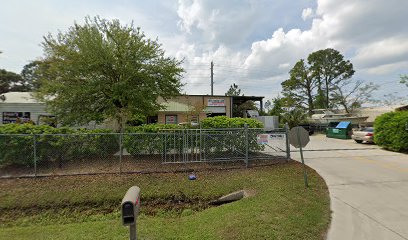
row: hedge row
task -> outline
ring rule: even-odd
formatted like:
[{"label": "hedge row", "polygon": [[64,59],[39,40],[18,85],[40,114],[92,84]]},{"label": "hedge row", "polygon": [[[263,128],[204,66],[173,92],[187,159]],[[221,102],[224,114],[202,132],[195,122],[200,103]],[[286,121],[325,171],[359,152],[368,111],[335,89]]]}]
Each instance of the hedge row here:
[{"label": "hedge row", "polygon": [[[129,153],[133,155],[147,154],[158,154],[164,151],[170,152],[180,152],[183,148],[183,144],[189,146],[200,146],[202,150],[207,156],[217,154],[229,152],[230,153],[236,153],[241,156],[246,150],[246,134],[242,128],[246,125],[250,128],[263,128],[262,123],[254,119],[242,118],[228,118],[223,116],[207,118],[201,121],[202,133],[201,139],[198,135],[198,131],[191,130],[191,126],[187,127],[173,124],[152,124],[126,128],[126,132],[133,134],[124,136],[124,146]],[[258,145],[256,137],[260,130],[250,130],[248,133],[248,147],[250,152],[254,152],[262,150],[263,146]],[[219,131],[219,129],[232,129],[233,127],[241,130]],[[188,139],[184,136],[189,131]],[[181,129],[190,129],[183,132]]]},{"label": "hedge row", "polygon": [[[92,130],[65,128],[56,128],[44,125],[17,124],[0,125],[0,166],[13,164],[30,166],[34,166],[34,147],[36,148],[35,157],[37,165],[55,161],[61,166],[64,162],[98,157],[103,158],[111,156],[119,150],[119,136],[115,134],[103,134],[113,132],[107,129]],[[188,140],[190,146],[200,146],[204,153],[208,155],[227,152],[241,154],[246,152],[246,134],[242,128],[246,124],[250,128],[262,128],[262,123],[253,119],[218,117],[204,119],[200,124],[203,129],[201,138],[193,131]],[[180,151],[185,143],[185,136],[183,131],[171,131],[181,129],[188,129],[188,127],[171,124],[150,124],[134,127],[127,127],[123,140],[124,147],[131,155],[148,154],[158,154],[164,151]],[[262,146],[258,145],[256,139],[258,131],[251,130],[247,132],[249,152],[261,151]],[[226,128],[241,128],[241,130],[218,131]]]},{"label": "hedge row", "polygon": [[392,112],[386,113],[376,118],[374,125],[375,129],[374,140],[376,144],[389,150],[400,152],[408,152],[408,131],[407,127],[408,121],[408,111],[398,111],[396,112]]},{"label": "hedge row", "polygon": [[[119,147],[118,136],[106,134],[112,132],[111,130],[103,129],[92,130],[64,128],[55,128],[43,125],[38,126],[29,124],[8,124],[0,126],[0,156],[0,166],[13,164],[30,166],[34,166],[34,145],[36,149],[36,163],[39,165],[49,162],[56,161],[61,166],[64,162],[98,156],[104,157],[112,154],[118,151]],[[8,135],[10,134],[25,134],[23,135]]]}]

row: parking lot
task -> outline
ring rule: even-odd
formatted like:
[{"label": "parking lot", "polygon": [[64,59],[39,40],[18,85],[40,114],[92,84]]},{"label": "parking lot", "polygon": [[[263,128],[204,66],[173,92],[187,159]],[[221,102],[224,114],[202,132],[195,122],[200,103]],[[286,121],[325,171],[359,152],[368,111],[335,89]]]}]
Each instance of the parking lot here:
[{"label": "parking lot", "polygon": [[[359,144],[351,140],[327,138],[323,135],[314,135],[304,150],[305,163],[314,169],[325,179],[330,191],[332,215],[332,222],[328,234],[328,239],[408,239],[408,155],[384,150],[374,144]],[[300,161],[299,150],[292,147],[291,157]]]}]

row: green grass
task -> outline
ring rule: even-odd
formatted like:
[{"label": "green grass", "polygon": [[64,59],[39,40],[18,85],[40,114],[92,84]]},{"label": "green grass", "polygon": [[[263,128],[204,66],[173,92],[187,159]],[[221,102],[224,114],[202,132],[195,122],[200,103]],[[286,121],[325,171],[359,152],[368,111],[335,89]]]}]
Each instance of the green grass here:
[{"label": "green grass", "polygon": [[[292,162],[287,164],[245,169],[207,172],[197,172],[197,181],[188,181],[186,173],[168,174],[76,176],[32,179],[0,180],[0,239],[127,239],[129,229],[121,225],[119,208],[122,197],[130,186],[135,185],[141,187],[141,212],[137,223],[139,239],[323,239],[330,220],[329,197],[326,185],[317,173],[308,168],[310,188],[305,190],[301,165],[297,163]],[[236,202],[209,208],[207,202],[220,196],[241,189],[249,190],[254,195]],[[174,203],[174,200],[187,200],[193,201],[186,205]]]}]

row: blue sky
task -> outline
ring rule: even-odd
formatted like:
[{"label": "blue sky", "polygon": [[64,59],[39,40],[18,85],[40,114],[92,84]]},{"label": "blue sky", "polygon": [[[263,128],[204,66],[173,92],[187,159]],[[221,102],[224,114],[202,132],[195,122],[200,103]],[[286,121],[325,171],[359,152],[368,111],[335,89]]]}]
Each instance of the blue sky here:
[{"label": "blue sky", "polygon": [[408,74],[408,29],[406,25],[406,12],[408,0],[344,0],[340,1],[320,0],[301,0],[297,1],[275,0],[205,0],[103,1],[18,0],[14,1],[1,0],[0,31],[0,67],[10,71],[19,72],[25,64],[42,56],[41,42],[43,36],[49,33],[55,34],[59,30],[64,31],[76,21],[81,23],[86,15],[93,16],[97,15],[109,19],[117,18],[124,24],[132,22],[143,30],[149,38],[157,37],[168,55],[183,59],[186,72],[183,80],[186,84],[184,91],[190,94],[210,94],[210,62],[214,61],[215,94],[224,94],[232,83],[237,83],[246,95],[265,96],[268,100],[280,93],[280,83],[288,77],[288,72],[300,58],[306,58],[309,53],[329,47],[337,49],[354,64],[356,73],[354,78],[382,85],[375,95],[379,98],[386,94],[408,99],[408,88],[398,83],[400,74]]}]

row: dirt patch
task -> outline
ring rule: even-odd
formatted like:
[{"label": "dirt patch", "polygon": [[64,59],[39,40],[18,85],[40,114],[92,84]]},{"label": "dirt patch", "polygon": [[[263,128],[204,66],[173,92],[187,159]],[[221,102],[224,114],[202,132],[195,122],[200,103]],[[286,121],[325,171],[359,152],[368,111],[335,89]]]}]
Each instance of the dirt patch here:
[{"label": "dirt patch", "polygon": [[[105,158],[77,159],[74,161],[63,162],[61,166],[58,162],[39,162],[36,167],[36,172],[33,167],[19,166],[6,166],[0,167],[0,178],[26,177],[43,176],[79,175],[94,174],[132,173],[157,173],[180,172],[190,172],[203,170],[222,169],[230,169],[245,168],[246,165],[243,159],[228,160],[222,159],[210,162],[206,162],[164,163],[161,155],[142,155],[138,156],[125,156],[120,160],[118,156],[113,156]],[[250,160],[249,167],[262,166],[287,162],[285,158],[281,157],[275,157],[266,155],[270,158],[255,160]],[[260,157],[266,157],[263,155]]]},{"label": "dirt patch", "polygon": [[[23,219],[29,219],[35,223],[37,218],[39,223],[40,222],[44,221],[44,218],[50,218],[54,219],[50,223],[60,222],[64,223],[75,222],[77,221],[77,216],[81,216],[81,218],[98,215],[116,215],[120,214],[120,202],[106,202],[102,204],[88,203],[83,203],[75,205],[41,206],[34,206],[29,208],[7,209],[0,209],[0,225],[9,226],[15,225],[21,222],[28,221]],[[185,196],[171,196],[166,198],[148,199],[142,199],[142,203],[141,214],[152,216],[164,216],[179,217],[187,210],[194,212],[201,211],[214,206],[209,205],[209,199],[203,199],[198,197],[194,198],[189,198]]]}]

